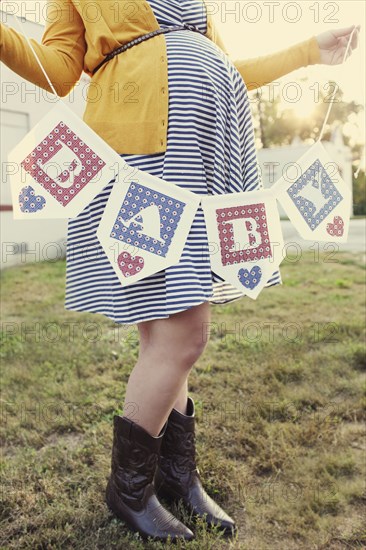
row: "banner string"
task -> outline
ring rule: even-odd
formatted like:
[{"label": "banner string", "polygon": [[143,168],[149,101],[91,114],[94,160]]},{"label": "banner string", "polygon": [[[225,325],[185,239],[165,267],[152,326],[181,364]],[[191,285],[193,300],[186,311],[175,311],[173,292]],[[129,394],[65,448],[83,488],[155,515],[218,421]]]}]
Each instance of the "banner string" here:
[{"label": "banner string", "polygon": [[16,22],[17,22],[18,26],[28,43],[43,73],[47,80],[50,87],[56,96],[60,99],[60,97],[57,93],[43,66],[36,52],[25,31],[24,27],[22,23],[16,14],[14,14]]},{"label": "banner string", "polygon": [[[323,124],[322,128],[318,137],[317,142],[320,142],[323,136],[325,129],[327,123],[330,115],[331,110],[333,106],[334,100],[336,93],[338,90],[337,86],[335,86],[334,89],[325,118]],[[349,50],[353,36],[357,28],[356,26],[351,33],[346,49],[341,65],[345,63]]]},{"label": "banner string", "polygon": [[[364,55],[364,51],[360,46],[359,51],[359,62],[360,60],[359,74],[363,76],[360,78],[361,94],[362,97],[365,98],[365,77],[364,70],[365,64]],[[356,165],[357,169],[354,173],[354,177],[357,179],[361,170],[361,166],[363,166],[365,170],[366,153],[365,144],[364,144],[360,153],[360,157],[359,158]]]}]

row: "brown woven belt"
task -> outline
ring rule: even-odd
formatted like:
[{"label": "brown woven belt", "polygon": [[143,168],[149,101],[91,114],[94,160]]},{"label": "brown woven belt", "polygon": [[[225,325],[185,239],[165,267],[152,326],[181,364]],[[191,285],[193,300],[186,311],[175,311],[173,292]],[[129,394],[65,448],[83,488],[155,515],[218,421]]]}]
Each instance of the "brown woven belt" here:
[{"label": "brown woven belt", "polygon": [[108,54],[106,56],[101,63],[100,63],[93,69],[92,74],[94,75],[101,66],[108,61],[117,55],[138,44],[146,40],[162,33],[168,33],[173,31],[182,30],[191,30],[206,35],[201,31],[196,27],[197,26],[186,24],[185,23],[181,25],[176,25],[171,27],[161,28],[148,33],[130,41],[122,46],[119,47]]}]

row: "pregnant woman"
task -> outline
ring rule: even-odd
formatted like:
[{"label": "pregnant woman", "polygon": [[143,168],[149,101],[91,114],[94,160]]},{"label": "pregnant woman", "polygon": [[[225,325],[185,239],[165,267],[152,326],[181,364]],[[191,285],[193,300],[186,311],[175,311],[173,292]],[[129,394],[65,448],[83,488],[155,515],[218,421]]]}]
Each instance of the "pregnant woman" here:
[{"label": "pregnant woman", "polygon": [[[30,41],[60,97],[67,95],[79,80],[83,70],[92,77],[84,119],[128,164],[201,195],[250,191],[260,188],[252,124],[247,92],[302,66],[318,63],[338,64],[341,60],[352,28],[326,32],[283,51],[256,59],[233,62],[225,49],[205,3],[201,0],[142,0],[118,1],[54,0],[48,4],[45,32],[41,43]],[[113,185],[113,179],[77,218],[68,219],[66,309],[103,314],[117,323],[137,324],[140,338],[139,357],[129,377],[125,395],[123,415],[115,415],[111,469],[106,491],[106,502],[113,513],[144,538],[166,539],[192,539],[195,534],[162,505],[158,496],[169,502],[181,500],[194,517],[204,518],[208,525],[216,525],[228,535],[236,531],[234,520],[215,503],[204,490],[195,459],[195,411],[193,399],[188,394],[188,375],[207,344],[207,327],[210,320],[210,303],[221,304],[242,298],[243,294],[211,272],[203,211],[198,209],[179,263],[127,287],[122,287],[96,237],[96,231]],[[1,25],[1,60],[22,77],[49,91],[49,86],[24,36],[10,27]],[[139,37],[146,37],[107,60],[103,62],[109,53]],[[281,279],[279,271],[275,271],[266,286],[279,284]],[[355,32],[352,48],[358,43]]]}]

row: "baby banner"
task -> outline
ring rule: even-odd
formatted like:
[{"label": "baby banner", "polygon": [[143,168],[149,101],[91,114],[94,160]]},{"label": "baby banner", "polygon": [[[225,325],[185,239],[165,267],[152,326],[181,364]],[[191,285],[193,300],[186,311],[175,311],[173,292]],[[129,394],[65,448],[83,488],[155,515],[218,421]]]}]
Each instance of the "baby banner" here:
[{"label": "baby banner", "polygon": [[97,236],[122,285],[127,286],[179,262],[189,231],[200,201],[200,196],[141,170],[135,170],[133,177],[129,175],[122,181],[122,177],[114,184],[99,225],[97,232]]},{"label": "baby banner", "polygon": [[119,170],[126,167],[126,163],[114,150],[87,125],[63,102],[59,100],[54,107],[23,139],[8,155],[8,162],[15,168],[9,175],[12,195],[14,219],[35,218],[71,218],[77,216],[114,177]]},{"label": "baby banner", "polygon": [[246,192],[203,197],[201,201],[204,213],[207,231],[211,251],[211,266],[213,271],[251,298],[256,299],[283,259],[283,240],[276,200],[271,191],[267,190]]},{"label": "baby banner", "polygon": [[304,239],[321,241],[346,242],[348,233],[351,203],[351,192],[342,179],[337,166],[332,160],[321,143],[317,142],[294,164],[290,172],[283,176],[273,185],[271,189],[283,207],[298,232]]},{"label": "baby banner", "polygon": [[[208,240],[216,246],[215,252],[210,254],[212,270],[250,297],[255,300],[282,261],[283,243],[277,200],[281,203],[293,224],[304,239],[340,242],[347,241],[351,202],[351,193],[321,143],[336,92],[335,86],[318,141],[296,164],[293,169],[298,172],[283,175],[271,188],[250,192],[210,196],[197,195],[140,170],[134,171],[117,153],[59,99],[56,105],[10,153],[7,160],[16,168],[10,176],[14,219],[67,218],[76,217],[111,180],[115,181],[96,234],[122,285],[130,284],[166,268],[179,260],[196,211],[201,201],[205,217]],[[53,92],[57,93],[28,37],[24,35]],[[349,37],[342,63],[347,59],[356,26]]]}]

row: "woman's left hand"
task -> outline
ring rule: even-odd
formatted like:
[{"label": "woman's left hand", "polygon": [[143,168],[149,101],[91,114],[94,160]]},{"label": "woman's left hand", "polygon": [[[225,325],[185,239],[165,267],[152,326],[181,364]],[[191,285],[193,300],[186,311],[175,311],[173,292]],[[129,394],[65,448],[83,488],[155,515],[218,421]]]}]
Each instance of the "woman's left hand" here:
[{"label": "woman's left hand", "polygon": [[337,65],[342,63],[350,36],[356,26],[356,30],[353,35],[347,58],[351,55],[352,51],[358,46],[358,33],[360,29],[360,25],[357,26],[353,25],[353,26],[341,29],[336,29],[322,33],[316,36],[320,50],[321,58],[319,63],[331,65]]}]

